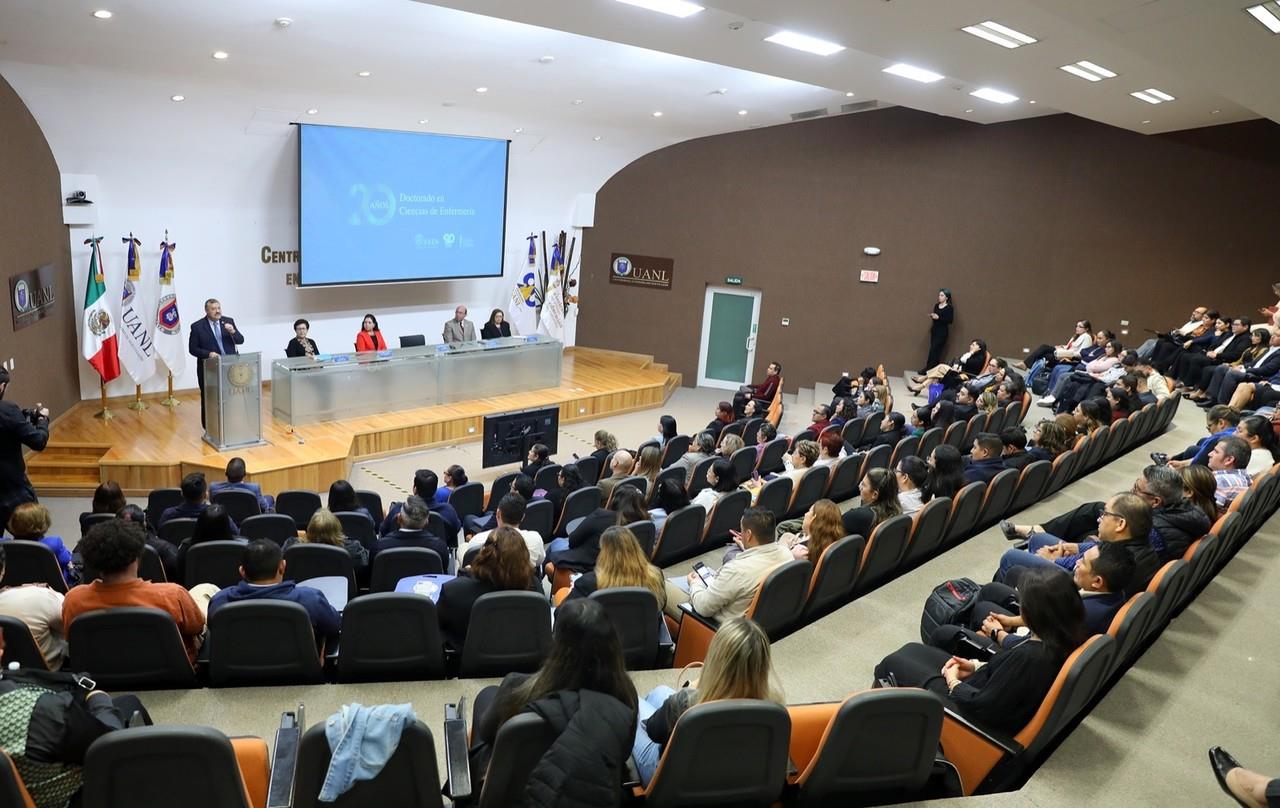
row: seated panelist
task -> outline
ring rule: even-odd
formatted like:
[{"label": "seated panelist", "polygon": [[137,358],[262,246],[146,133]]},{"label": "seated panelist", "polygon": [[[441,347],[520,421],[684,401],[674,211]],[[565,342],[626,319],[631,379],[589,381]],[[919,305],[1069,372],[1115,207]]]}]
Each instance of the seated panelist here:
[{"label": "seated panelist", "polygon": [[289,341],[286,347],[286,356],[292,358],[307,356],[313,358],[319,354],[317,344],[308,337],[310,322],[305,319],[297,319],[294,324],[295,337]]},{"label": "seated panelist", "polygon": [[379,328],[376,317],[371,313],[364,316],[361,329],[356,338],[355,345],[355,351],[360,352],[379,351],[388,349],[386,341]]},{"label": "seated panelist", "polygon": [[502,337],[509,337],[512,335],[511,326],[505,319],[504,312],[500,309],[494,309],[488,321],[481,329],[481,339],[494,339]]}]

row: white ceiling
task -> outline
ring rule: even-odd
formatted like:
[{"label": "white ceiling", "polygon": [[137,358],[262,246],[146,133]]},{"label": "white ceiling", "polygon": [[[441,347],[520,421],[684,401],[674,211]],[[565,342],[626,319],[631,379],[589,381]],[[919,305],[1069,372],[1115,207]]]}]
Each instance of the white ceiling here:
[{"label": "white ceiling", "polygon": [[[1161,132],[1265,116],[1280,121],[1280,41],[1241,10],[1250,0],[702,0],[707,10],[683,20],[606,0],[359,0],[220,0],[212,3],[169,0],[0,0],[0,60],[145,79],[157,97],[138,100],[143,110],[177,92],[198,106],[202,86],[246,90],[246,128],[259,108],[279,110],[276,117],[511,137],[528,152],[548,137],[574,137],[589,149],[623,143],[632,155],[692,137],[789,121],[792,113],[874,99],[986,124],[1063,111],[1139,132]],[[990,18],[1039,38],[1038,43],[1009,51],[960,32],[959,28]],[[830,57],[807,55],[761,41],[783,27],[837,41],[849,49]],[[926,86],[880,72],[894,61],[912,62],[948,76]],[[1121,74],[1103,82],[1088,83],[1057,68],[1085,58]],[[1006,107],[970,97],[968,91],[986,85],[1012,92],[1023,99]],[[1128,94],[1151,86],[1176,95],[1177,101],[1151,107]],[[114,12],[112,20],[96,21],[90,12],[103,6]],[[295,19],[286,31],[271,24],[280,15]],[[216,48],[232,54],[225,62],[209,58]]]}]

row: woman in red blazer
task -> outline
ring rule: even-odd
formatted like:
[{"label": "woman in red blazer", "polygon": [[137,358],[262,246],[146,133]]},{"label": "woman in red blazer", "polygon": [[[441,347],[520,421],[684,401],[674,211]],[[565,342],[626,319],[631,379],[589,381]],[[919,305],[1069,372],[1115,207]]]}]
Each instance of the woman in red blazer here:
[{"label": "woman in red blazer", "polygon": [[375,316],[371,314],[366,314],[363,319],[361,331],[357,334],[355,348],[357,352],[377,351],[386,350],[388,346],[385,339],[381,333]]}]

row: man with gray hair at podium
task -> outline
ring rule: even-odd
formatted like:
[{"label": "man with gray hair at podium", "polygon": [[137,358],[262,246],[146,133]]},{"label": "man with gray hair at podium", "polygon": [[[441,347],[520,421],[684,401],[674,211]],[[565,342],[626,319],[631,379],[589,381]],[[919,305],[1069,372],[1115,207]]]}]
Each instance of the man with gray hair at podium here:
[{"label": "man with gray hair at podium", "polygon": [[460,305],[455,310],[455,316],[446,322],[443,329],[442,339],[443,343],[454,343],[475,341],[477,338],[474,324],[466,318],[468,311],[467,307]]},{"label": "man with gray hair at podium", "polygon": [[191,328],[189,340],[189,352],[197,361],[196,375],[200,394],[202,427],[206,425],[206,418],[204,396],[204,365],[207,358],[238,354],[237,346],[244,343],[244,336],[237,328],[233,319],[222,316],[220,301],[211,298],[205,302],[206,317],[194,323]]}]

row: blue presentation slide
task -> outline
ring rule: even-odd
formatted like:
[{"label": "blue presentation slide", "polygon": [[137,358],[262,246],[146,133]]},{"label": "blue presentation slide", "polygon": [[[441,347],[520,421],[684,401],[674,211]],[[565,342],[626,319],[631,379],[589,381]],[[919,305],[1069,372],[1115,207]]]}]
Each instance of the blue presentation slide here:
[{"label": "blue presentation slide", "polygon": [[502,140],[304,124],[300,127],[300,285],[305,286],[489,277],[501,277],[505,224],[508,142]]}]

